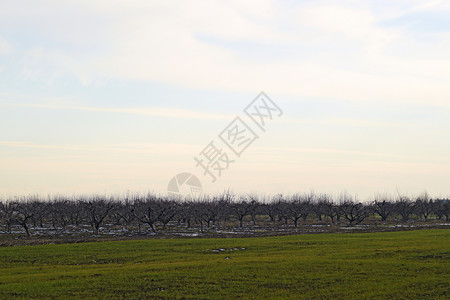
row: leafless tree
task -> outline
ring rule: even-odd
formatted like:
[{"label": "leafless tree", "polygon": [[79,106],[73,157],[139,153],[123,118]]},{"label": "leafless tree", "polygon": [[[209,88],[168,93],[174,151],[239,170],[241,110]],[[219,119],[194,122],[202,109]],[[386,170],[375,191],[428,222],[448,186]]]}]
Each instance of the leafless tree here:
[{"label": "leafless tree", "polygon": [[48,202],[46,202],[40,201],[39,197],[35,196],[31,197],[30,197],[26,200],[30,210],[33,212],[33,216],[31,218],[34,227],[39,227],[43,228],[44,226],[44,222],[49,215],[51,208]]},{"label": "leafless tree", "polygon": [[388,195],[378,195],[374,201],[373,204],[373,211],[381,217],[382,221],[386,221],[389,216],[394,212],[394,207],[393,203],[391,199]]},{"label": "leafless tree", "polygon": [[287,197],[278,201],[276,205],[278,210],[278,222],[283,221],[286,226],[288,225],[288,221],[291,219],[290,210],[289,208],[290,204],[287,198]]},{"label": "leafless tree", "polygon": [[218,221],[222,221],[224,225],[231,220],[233,213],[233,207],[232,209],[233,202],[236,196],[236,195],[232,193],[228,190],[218,196],[215,197],[218,204],[219,213],[218,217]]},{"label": "leafless tree", "polygon": [[449,221],[450,209],[450,199],[437,199],[436,201],[435,199],[434,211],[440,220],[441,219],[442,219],[444,215],[446,217],[446,221]]},{"label": "leafless tree", "polygon": [[256,195],[248,195],[249,203],[249,214],[251,217],[251,218],[253,225],[256,225],[256,217],[260,212],[260,204]]},{"label": "leafless tree", "polygon": [[[332,197],[327,195],[305,194],[295,194],[291,196],[278,195],[268,201],[255,195],[241,196],[236,200],[237,196],[229,192],[214,196],[205,196],[201,199],[181,200],[173,198],[159,197],[152,194],[126,196],[126,198],[100,197],[73,197],[59,196],[50,198],[46,201],[40,198],[33,196],[11,200],[0,201],[0,222],[9,233],[13,225],[20,225],[28,236],[32,235],[31,228],[44,227],[52,225],[54,229],[65,231],[68,225],[81,226],[88,224],[92,226],[94,234],[98,234],[102,226],[108,227],[108,224],[122,225],[128,228],[137,224],[140,234],[142,225],[148,225],[150,230],[156,233],[159,226],[166,230],[177,222],[179,226],[199,226],[201,231],[210,226],[243,227],[247,218],[254,226],[267,215],[273,226],[282,221],[287,225],[292,224],[297,227],[300,221],[316,216],[319,222],[323,216],[335,223],[345,218],[349,225],[353,226],[366,220],[368,216],[379,215],[382,222],[399,215],[405,223],[413,214],[426,221],[434,216],[449,221],[450,203],[448,199],[432,199],[425,193],[415,198],[413,203],[408,197],[400,196],[394,203],[389,196],[377,196],[371,204],[363,204],[348,195],[341,195],[335,203]],[[43,230],[42,234],[54,232]]]},{"label": "leafless tree", "polygon": [[178,212],[175,217],[177,218],[179,226],[182,223],[186,225],[187,228],[191,228],[192,224],[192,220],[194,219],[194,212],[192,208],[194,206],[193,205],[190,200],[189,202],[180,202],[178,206]]},{"label": "leafless tree", "polygon": [[434,209],[434,202],[429,198],[428,193],[424,192],[416,198],[416,200],[414,204],[414,208],[413,208],[415,212],[419,218],[422,218],[426,221],[428,221],[429,216],[433,213]]},{"label": "leafless tree", "polygon": [[31,203],[25,202],[18,202],[17,207],[16,205],[17,217],[16,219],[18,223],[25,231],[27,236],[30,237],[31,235],[29,230],[31,225],[31,221],[34,215],[34,214]]},{"label": "leafless tree", "polygon": [[209,228],[211,224],[216,224],[217,221],[219,217],[221,209],[220,204],[221,203],[216,202],[215,199],[209,200],[211,199],[205,199],[202,203],[204,207],[203,214],[203,219],[207,226]]},{"label": "leafless tree", "polygon": [[143,200],[138,199],[134,201],[132,208],[132,212],[135,218],[140,222],[149,225],[150,229],[156,234],[155,224],[159,218],[159,214],[156,207],[155,199],[149,195]]},{"label": "leafless tree", "polygon": [[282,195],[280,194],[279,194],[272,199],[272,202],[268,203],[262,203],[261,206],[261,212],[268,216],[269,217],[271,222],[274,223],[275,221],[276,216],[279,214],[279,210],[277,206],[277,203],[282,199]]},{"label": "leafless tree", "polygon": [[317,205],[322,214],[330,218],[330,219],[333,225],[334,224],[336,219],[338,219],[338,216],[340,216],[340,210],[338,206],[333,202],[331,197],[327,195],[320,195],[318,198]]},{"label": "leafless tree", "polygon": [[115,216],[116,223],[119,222],[119,223],[123,222],[124,224],[128,226],[133,223],[134,220],[135,222],[135,218],[132,212],[132,204],[131,200],[127,198],[116,207],[112,214]]},{"label": "leafless tree", "polygon": [[66,199],[58,199],[49,205],[51,208],[51,217],[54,229],[57,229],[58,225],[62,229],[63,233],[65,231],[67,226],[72,223],[72,211],[80,209],[74,205],[74,203]]},{"label": "leafless tree", "polygon": [[190,210],[194,219],[195,223],[199,225],[200,227],[200,232],[204,232],[204,222],[207,217],[205,216],[206,212],[205,206],[200,202],[191,202],[190,206]]},{"label": "leafless tree", "polygon": [[400,196],[394,204],[394,206],[395,212],[399,214],[404,222],[406,222],[409,220],[410,216],[413,212],[414,208],[413,205],[408,197],[404,196]]},{"label": "leafless tree", "polygon": [[350,227],[351,226],[359,224],[370,215],[370,213],[366,206],[359,202],[354,201],[353,198],[347,195],[341,195],[339,208],[345,218],[349,223]]},{"label": "leafless tree", "polygon": [[115,206],[113,199],[108,199],[104,197],[95,196],[88,200],[84,202],[84,208],[89,221],[93,229],[94,234],[97,235],[99,234],[99,230],[105,219],[111,212]]},{"label": "leafless tree", "polygon": [[311,204],[313,197],[313,195],[302,195],[296,194],[291,197],[291,199],[286,204],[289,218],[293,221],[296,228],[298,227],[298,221],[301,217],[304,220],[306,220],[308,216],[311,211]]},{"label": "leafless tree", "polygon": [[172,220],[177,212],[177,206],[176,202],[165,200],[161,200],[157,202],[157,203],[159,210],[159,214],[158,221],[162,223],[163,227],[163,230],[166,230],[166,227],[168,223]]},{"label": "leafless tree", "polygon": [[252,203],[248,201],[244,198],[246,197],[241,197],[239,201],[231,205],[233,215],[234,215],[239,222],[239,227],[243,228],[243,221],[245,217],[245,216],[249,215],[250,210],[252,205]]},{"label": "leafless tree", "polygon": [[18,215],[17,209],[18,203],[16,202],[6,201],[8,202],[0,202],[0,220],[6,227],[7,232],[11,234],[11,228],[13,224],[17,221],[17,213]]},{"label": "leafless tree", "polygon": [[163,223],[163,230],[167,224],[175,215],[175,210],[173,206],[169,202],[150,194],[148,194],[143,200],[140,199],[136,199],[133,204],[131,211],[136,219],[140,222],[149,225],[150,229],[155,233],[156,233],[155,223],[159,221],[159,222]]}]

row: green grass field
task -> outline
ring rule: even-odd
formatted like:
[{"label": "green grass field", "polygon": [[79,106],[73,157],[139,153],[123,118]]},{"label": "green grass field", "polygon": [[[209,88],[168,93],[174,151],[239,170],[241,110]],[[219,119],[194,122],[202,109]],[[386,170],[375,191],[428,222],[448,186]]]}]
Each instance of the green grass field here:
[{"label": "green grass field", "polygon": [[[450,299],[450,230],[422,230],[416,231],[357,234],[324,234],[255,238],[217,239],[160,239],[35,246],[0,247],[0,298],[100,298],[176,298],[199,299],[222,298],[312,298],[316,299],[333,298]],[[219,248],[239,250],[212,251]]]}]

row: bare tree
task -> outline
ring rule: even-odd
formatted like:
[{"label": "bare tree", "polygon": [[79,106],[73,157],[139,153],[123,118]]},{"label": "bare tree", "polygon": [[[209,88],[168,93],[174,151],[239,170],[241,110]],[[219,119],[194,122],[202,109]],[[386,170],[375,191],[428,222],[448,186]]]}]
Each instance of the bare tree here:
[{"label": "bare tree", "polygon": [[265,203],[261,204],[261,212],[268,216],[269,216],[271,222],[274,223],[276,217],[279,212],[279,210],[276,204],[281,198],[282,200],[282,196],[280,193],[279,195],[275,196],[272,201],[271,203]]},{"label": "bare tree", "polygon": [[405,196],[400,196],[398,200],[394,203],[394,206],[395,212],[399,214],[404,222],[406,222],[409,220],[410,216],[413,212],[414,208],[409,198]]},{"label": "bare tree", "polygon": [[224,225],[229,221],[230,221],[233,214],[233,199],[234,201],[236,195],[232,194],[229,190],[214,198],[218,199],[218,208],[219,210],[218,221],[222,221]]},{"label": "bare tree", "polygon": [[434,209],[434,202],[429,198],[428,193],[424,192],[416,198],[416,200],[414,204],[414,208],[413,208],[415,212],[419,218],[422,218],[426,221],[428,221],[429,215],[433,213]]},{"label": "bare tree", "polygon": [[413,214],[428,222],[433,216],[449,221],[450,203],[449,199],[432,199],[425,193],[415,198],[413,203],[408,197],[400,196],[395,202],[387,195],[377,196],[371,204],[361,204],[352,197],[344,194],[338,198],[338,202],[334,202],[331,196],[326,195],[304,194],[295,194],[288,197],[277,195],[269,202],[255,195],[241,196],[235,201],[235,196],[228,191],[222,194],[184,201],[174,198],[157,197],[153,194],[129,196],[125,198],[92,197],[72,198],[58,196],[45,201],[37,197],[15,198],[15,200],[0,201],[0,224],[10,233],[13,225],[20,225],[28,236],[32,236],[31,227],[38,233],[38,228],[52,225],[55,230],[65,231],[68,225],[81,226],[88,224],[93,227],[93,234],[98,234],[102,224],[122,225],[128,227],[137,225],[140,233],[142,225],[148,225],[150,230],[156,233],[160,225],[164,231],[175,222],[180,226],[199,226],[201,231],[212,226],[238,226],[242,228],[247,218],[255,225],[261,216],[267,215],[274,227],[276,221],[298,227],[300,221],[316,216],[319,222],[324,215],[326,220],[331,219],[331,224],[344,219],[352,226],[362,223],[370,216],[378,214],[383,222],[398,215],[405,223]]},{"label": "bare tree", "polygon": [[295,194],[295,196],[294,194],[288,203],[287,201],[287,207],[288,215],[294,223],[294,224],[297,229],[298,225],[298,220],[301,218],[306,221],[308,215],[311,211],[311,202],[314,196],[312,194],[310,195],[303,195]]},{"label": "bare tree", "polygon": [[17,219],[16,219],[19,225],[25,230],[27,237],[30,237],[31,235],[29,230],[31,225],[31,221],[34,215],[33,208],[31,204],[26,202],[19,202],[16,207],[17,215]]},{"label": "bare tree", "polygon": [[53,226],[56,230],[58,226],[62,229],[63,232],[66,231],[66,227],[72,222],[72,211],[74,210],[78,210],[79,208],[78,207],[74,207],[74,204],[68,200],[66,200],[60,199],[53,202],[50,207],[51,207],[51,215]]},{"label": "bare tree", "polygon": [[376,214],[377,214],[381,217],[382,221],[386,221],[389,216],[394,212],[394,206],[390,197],[386,195],[378,195],[374,201],[373,204],[373,209]]},{"label": "bare tree", "polygon": [[176,202],[173,202],[165,200],[161,200],[157,202],[157,204],[159,208],[159,214],[158,221],[160,221],[163,225],[163,230],[166,230],[166,227],[169,222],[173,219],[177,211]]},{"label": "bare tree", "polygon": [[241,197],[241,198],[238,202],[231,204],[232,212],[239,222],[239,227],[243,228],[243,221],[245,217],[249,214],[252,204],[252,203],[248,201],[243,197]]},{"label": "bare tree", "polygon": [[294,225],[297,229],[298,225],[298,221],[301,217],[302,213],[302,203],[297,200],[293,200],[295,201],[288,202],[285,204],[287,208],[287,215],[294,223]]},{"label": "bare tree", "polygon": [[339,208],[345,218],[349,223],[350,227],[351,226],[359,224],[366,218],[370,215],[369,211],[362,203],[356,202],[351,197],[343,194],[340,198],[340,203]]},{"label": "bare tree", "polygon": [[449,221],[450,209],[450,200],[448,199],[437,199],[436,201],[435,199],[434,211],[437,216],[441,219],[442,219],[444,215],[446,217],[446,221]]},{"label": "bare tree", "polygon": [[76,226],[80,226],[79,225],[84,223],[88,217],[87,216],[87,211],[85,208],[86,203],[81,200],[78,200],[72,199],[69,206],[68,213],[70,217],[70,223]]},{"label": "bare tree", "polygon": [[204,222],[203,224],[205,217],[205,206],[200,202],[192,202],[190,205],[190,210],[192,213],[192,215],[196,224],[200,225],[200,232],[204,233]]},{"label": "bare tree", "polygon": [[116,222],[123,222],[128,226],[134,222],[135,218],[132,212],[132,204],[131,200],[127,198],[121,203],[117,207],[113,212],[113,215],[116,215]]},{"label": "bare tree", "polygon": [[44,221],[48,218],[51,208],[47,202],[39,201],[41,200],[37,197],[38,196],[28,197],[27,202],[30,210],[33,211],[33,215],[31,218],[34,227],[39,227],[43,228],[44,226]]},{"label": "bare tree", "polygon": [[176,216],[178,219],[178,224],[184,223],[185,224],[187,228],[191,228],[192,224],[192,221],[194,218],[193,204],[189,202],[183,202],[179,204],[178,212]]},{"label": "bare tree", "polygon": [[249,214],[251,217],[251,218],[253,225],[256,225],[256,217],[260,212],[260,204],[258,201],[258,197],[255,195],[248,195],[249,201]]},{"label": "bare tree", "polygon": [[338,219],[338,216],[340,216],[340,210],[338,206],[334,204],[330,196],[326,195],[321,195],[318,197],[318,201],[317,205],[322,214],[330,218],[332,224],[336,223],[335,222],[335,219]]},{"label": "bare tree", "polygon": [[215,225],[220,214],[220,208],[219,203],[215,201],[218,198],[216,198],[212,200],[207,199],[202,202],[202,203],[204,207],[203,213],[203,217],[202,217],[206,224],[208,228],[210,227],[211,223]]},{"label": "bare tree", "polygon": [[97,235],[99,234],[99,230],[105,219],[111,212],[115,205],[113,199],[107,200],[103,197],[98,197],[98,196],[84,202],[84,207],[89,220],[93,229],[94,234]]},{"label": "bare tree", "polygon": [[5,224],[7,232],[11,234],[11,228],[13,224],[17,221],[17,213],[18,215],[17,209],[18,203],[16,202],[12,202],[8,201],[6,202],[0,202],[0,221]]},{"label": "bare tree", "polygon": [[156,222],[161,221],[164,227],[175,216],[175,212],[167,202],[160,199],[153,195],[149,194],[143,200],[137,199],[134,202],[131,210],[135,218],[140,222],[149,225],[150,229],[156,234],[156,230],[155,226]]},{"label": "bare tree", "polygon": [[278,221],[284,221],[284,225],[286,225],[287,227],[289,219],[291,219],[290,211],[289,207],[289,203],[287,199],[280,199],[276,205],[278,210]]}]

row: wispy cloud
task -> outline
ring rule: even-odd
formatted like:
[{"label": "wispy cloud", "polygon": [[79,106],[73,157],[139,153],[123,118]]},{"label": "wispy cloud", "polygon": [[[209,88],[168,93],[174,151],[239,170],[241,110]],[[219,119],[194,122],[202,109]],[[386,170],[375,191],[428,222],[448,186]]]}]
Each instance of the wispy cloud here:
[{"label": "wispy cloud", "polygon": [[[0,103],[0,105],[13,107],[34,108],[58,110],[70,110],[79,111],[102,112],[143,115],[168,118],[185,119],[208,120],[231,121],[236,115],[230,114],[222,114],[189,110],[166,108],[150,108],[146,107],[140,108],[125,108],[103,107],[80,106],[67,104],[43,104],[21,103]],[[280,123],[301,124],[313,124],[344,125],[368,127],[379,128],[395,127],[410,128],[413,124],[402,122],[392,122],[372,120],[357,118],[312,118],[303,118],[305,119],[284,117],[275,121]]]},{"label": "wispy cloud", "polygon": [[40,144],[31,142],[17,141],[0,141],[1,146],[18,148],[22,148],[43,149],[72,149],[76,151],[77,147],[64,145],[60,145]]},{"label": "wispy cloud", "polygon": [[299,124],[312,124],[319,125],[317,124],[327,125],[346,125],[354,127],[387,128],[410,128],[414,126],[414,122],[396,122],[382,121],[374,119],[352,118],[339,118],[319,117],[299,119],[289,118],[284,117],[284,118],[275,121],[280,123]]},{"label": "wispy cloud", "polygon": [[55,104],[8,103],[0,103],[0,105],[13,107],[36,108],[48,109],[63,110],[88,111],[91,112],[104,112],[128,114],[145,115],[159,117],[183,119],[213,120],[232,120],[233,115],[213,113],[190,110],[157,107],[151,108],[147,107],[139,108],[130,108],[108,107],[79,106],[75,105]]},{"label": "wispy cloud", "polygon": [[[291,3],[289,9],[279,2],[273,1],[250,2],[230,1],[196,1],[188,3],[131,1],[105,8],[105,1],[95,1],[89,4],[91,14],[83,26],[95,28],[95,36],[113,37],[92,53],[78,55],[71,49],[48,47],[35,47],[23,52],[21,61],[22,73],[27,79],[46,78],[49,83],[59,76],[75,76],[86,85],[108,78],[157,82],[197,89],[224,90],[251,92],[263,88],[274,93],[299,96],[335,98],[357,101],[372,101],[409,103],[413,102],[447,106],[450,89],[447,83],[450,79],[450,58],[446,55],[430,55],[434,61],[422,61],[412,58],[418,51],[414,33],[405,26],[383,26],[379,23],[387,18],[386,11],[395,11],[393,18],[419,11],[444,9],[448,5],[441,1],[414,1],[410,4],[403,1],[391,3],[380,1],[379,9],[371,9],[370,2],[337,4],[333,1]],[[26,14],[39,32],[51,31],[59,40],[67,40],[67,33],[52,25],[51,19],[42,25],[36,21],[69,9],[73,18],[85,12],[87,3],[70,2],[53,5],[48,11],[42,8],[34,16],[31,11]],[[76,44],[87,43],[93,39],[88,30],[81,33],[72,24],[67,24],[73,36],[82,37]],[[23,8],[19,5],[11,5],[6,11],[12,15],[21,16]],[[263,55],[264,60],[244,51],[249,45]],[[299,54],[286,56],[279,49],[297,49]],[[166,115],[181,115],[186,112],[155,112]],[[102,14],[103,19],[94,18],[95,14]],[[409,55],[394,55],[392,51]],[[197,114],[185,113],[193,118]],[[88,26],[95,20],[96,26]]]},{"label": "wispy cloud", "polygon": [[104,153],[109,152],[132,153],[158,154],[173,155],[190,153],[194,154],[200,150],[202,145],[171,143],[121,143],[85,144],[48,144],[25,141],[12,141],[0,140],[0,146],[15,148],[53,150],[64,150],[65,154],[68,151],[81,151],[84,153]]}]

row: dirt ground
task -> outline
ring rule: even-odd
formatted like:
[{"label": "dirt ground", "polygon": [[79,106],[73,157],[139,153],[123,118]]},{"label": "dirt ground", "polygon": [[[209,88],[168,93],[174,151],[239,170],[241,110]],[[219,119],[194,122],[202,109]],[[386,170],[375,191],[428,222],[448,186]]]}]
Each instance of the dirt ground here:
[{"label": "dirt ground", "polygon": [[363,233],[372,232],[400,231],[424,229],[450,229],[450,222],[446,222],[441,220],[433,220],[426,222],[413,221],[406,223],[402,223],[394,221],[386,222],[380,222],[374,221],[366,224],[353,226],[348,226],[344,224],[320,224],[313,222],[299,224],[297,228],[291,224],[285,224],[265,222],[255,225],[247,224],[241,228],[231,224],[212,225],[208,228],[205,226],[202,232],[198,227],[187,228],[176,224],[171,224],[164,230],[158,227],[156,233],[151,232],[147,227],[142,227],[139,232],[137,226],[132,226],[114,225],[108,224],[101,228],[98,235],[94,235],[91,228],[87,226],[82,226],[74,227],[68,226],[65,231],[45,227],[41,228],[37,227],[31,229],[31,236],[27,237],[21,227],[17,226],[13,226],[11,233],[6,232],[3,228],[0,227],[0,246],[38,245],[68,243],[75,243],[124,240],[147,239],[174,238],[215,238],[248,237],[257,237],[291,235],[330,233],[346,233],[359,232]]}]

